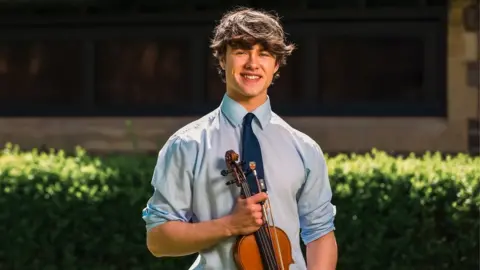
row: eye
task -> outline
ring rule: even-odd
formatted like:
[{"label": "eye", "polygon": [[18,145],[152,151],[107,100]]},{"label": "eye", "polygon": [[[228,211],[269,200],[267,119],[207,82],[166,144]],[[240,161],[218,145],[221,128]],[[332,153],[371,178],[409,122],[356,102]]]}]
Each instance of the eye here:
[{"label": "eye", "polygon": [[269,57],[272,55],[267,51],[262,51],[260,54],[262,56]]}]

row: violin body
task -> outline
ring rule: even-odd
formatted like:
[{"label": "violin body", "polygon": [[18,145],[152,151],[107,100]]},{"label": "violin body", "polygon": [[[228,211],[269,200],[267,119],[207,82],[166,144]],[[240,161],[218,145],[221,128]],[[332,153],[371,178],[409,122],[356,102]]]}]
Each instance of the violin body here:
[{"label": "violin body", "polygon": [[[249,235],[243,236],[238,238],[236,243],[233,248],[233,253],[235,261],[239,270],[269,270],[264,267],[260,253],[260,249],[256,241],[254,233]],[[283,265],[285,269],[289,269],[289,265],[293,263],[291,244],[287,235],[283,230],[277,227],[269,226],[268,228],[272,236],[273,235],[277,234],[281,252],[281,255],[275,247],[275,253],[278,265]],[[276,241],[272,241],[272,245],[276,247]],[[281,257],[282,261],[279,261]]]}]

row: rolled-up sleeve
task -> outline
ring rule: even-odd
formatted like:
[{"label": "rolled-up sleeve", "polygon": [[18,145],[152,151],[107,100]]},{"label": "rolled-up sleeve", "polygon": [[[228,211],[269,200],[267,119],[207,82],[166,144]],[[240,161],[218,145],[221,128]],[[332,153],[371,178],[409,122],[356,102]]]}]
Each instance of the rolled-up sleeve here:
[{"label": "rolled-up sleeve", "polygon": [[324,155],[318,144],[314,143],[308,149],[305,156],[306,172],[306,180],[299,195],[298,202],[298,207],[301,231],[301,238],[305,245],[317,239],[334,230],[335,206],[331,203],[332,193],[328,175],[328,169]]},{"label": "rolled-up sleeve", "polygon": [[151,184],[153,188],[153,193],[142,212],[142,217],[146,224],[147,230],[169,221],[183,221],[188,222],[192,216],[191,205],[192,193],[193,169],[192,156],[195,156],[195,147],[191,142],[187,142],[177,137],[171,137],[160,151],[158,157],[154,170]]}]

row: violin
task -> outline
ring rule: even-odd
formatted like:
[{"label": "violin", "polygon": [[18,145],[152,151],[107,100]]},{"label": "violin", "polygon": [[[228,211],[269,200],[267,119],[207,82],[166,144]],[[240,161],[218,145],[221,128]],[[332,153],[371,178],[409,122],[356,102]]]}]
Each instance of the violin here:
[{"label": "violin", "polygon": [[[291,243],[286,233],[275,225],[269,199],[261,203],[264,223],[254,234],[239,236],[233,248],[233,254],[235,262],[239,270],[282,270],[289,269],[289,265],[294,263],[292,255]],[[228,181],[227,185],[235,184],[241,188],[242,195],[247,198],[253,195],[247,182],[246,175],[253,173],[260,191],[266,193],[266,187],[263,179],[258,179],[256,171],[256,164],[253,160],[249,162],[249,169],[245,172],[241,169],[245,162],[238,162],[239,155],[232,150],[228,150],[225,154],[225,160],[227,169],[222,171],[222,175],[225,176],[229,174],[233,175],[233,179]]]}]

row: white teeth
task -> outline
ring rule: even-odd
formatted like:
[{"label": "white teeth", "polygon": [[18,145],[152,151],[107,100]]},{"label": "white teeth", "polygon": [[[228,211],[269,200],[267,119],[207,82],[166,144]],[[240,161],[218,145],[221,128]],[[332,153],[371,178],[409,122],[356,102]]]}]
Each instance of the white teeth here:
[{"label": "white teeth", "polygon": [[250,75],[244,75],[245,78],[253,80],[256,79],[260,78],[258,77],[260,76]]}]

